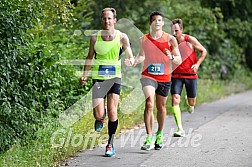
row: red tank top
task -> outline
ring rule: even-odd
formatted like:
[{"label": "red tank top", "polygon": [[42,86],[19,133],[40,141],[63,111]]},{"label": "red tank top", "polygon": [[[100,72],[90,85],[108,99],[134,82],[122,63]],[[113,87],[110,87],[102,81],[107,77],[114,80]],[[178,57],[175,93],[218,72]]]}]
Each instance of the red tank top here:
[{"label": "red tank top", "polygon": [[185,40],[178,45],[179,49],[182,59],[182,63],[179,65],[177,65],[173,63],[172,66],[173,71],[172,74],[172,78],[198,78],[197,73],[193,72],[191,68],[193,64],[196,64],[197,62],[197,57],[196,52],[192,48],[188,46],[188,43],[189,35],[186,34],[184,38]]},{"label": "red tank top", "polygon": [[171,80],[170,71],[170,61],[168,57],[164,54],[164,50],[165,48],[171,51],[168,41],[169,37],[169,34],[163,32],[163,34],[160,38],[155,40],[156,39],[151,38],[150,34],[147,34],[143,36],[141,41],[142,47],[145,53],[145,58],[143,67],[142,72],[142,77],[146,77],[154,80],[160,82],[168,82]]}]

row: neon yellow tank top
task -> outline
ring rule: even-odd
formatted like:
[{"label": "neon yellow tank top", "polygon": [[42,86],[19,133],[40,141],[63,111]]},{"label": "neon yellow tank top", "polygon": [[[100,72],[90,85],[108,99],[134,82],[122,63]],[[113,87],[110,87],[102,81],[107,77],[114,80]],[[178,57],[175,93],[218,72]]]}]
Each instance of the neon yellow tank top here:
[{"label": "neon yellow tank top", "polygon": [[95,79],[99,79],[104,80],[111,79],[117,77],[121,78],[121,60],[117,60],[119,59],[120,47],[120,32],[118,31],[117,30],[115,38],[111,41],[104,41],[101,36],[101,31],[98,31],[96,41],[94,47],[94,49],[96,53],[92,70],[92,78]]}]

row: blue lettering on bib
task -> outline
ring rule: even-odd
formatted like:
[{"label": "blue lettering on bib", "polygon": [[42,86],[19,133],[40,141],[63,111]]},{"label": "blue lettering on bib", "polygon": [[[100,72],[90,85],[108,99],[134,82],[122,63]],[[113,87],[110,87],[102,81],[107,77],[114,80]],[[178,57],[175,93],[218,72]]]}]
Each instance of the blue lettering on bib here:
[{"label": "blue lettering on bib", "polygon": [[150,64],[148,64],[148,73],[154,75],[163,75],[164,73],[164,64],[152,63]]},{"label": "blue lettering on bib", "polygon": [[107,77],[116,75],[116,70],[115,66],[111,65],[101,65],[99,66],[98,75],[100,76]]}]

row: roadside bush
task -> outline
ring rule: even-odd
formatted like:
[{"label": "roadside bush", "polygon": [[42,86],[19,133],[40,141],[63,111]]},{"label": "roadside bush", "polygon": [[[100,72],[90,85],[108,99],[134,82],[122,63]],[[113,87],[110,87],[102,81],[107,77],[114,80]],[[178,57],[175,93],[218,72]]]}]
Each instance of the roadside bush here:
[{"label": "roadside bush", "polygon": [[[7,151],[12,145],[18,142],[22,145],[26,145],[31,140],[36,139],[35,132],[41,127],[46,126],[46,117],[56,117],[64,110],[78,100],[81,95],[86,91],[78,86],[78,79],[75,74],[76,70],[74,66],[64,66],[59,63],[62,57],[62,53],[65,53],[67,49],[66,47],[69,35],[73,31],[68,26],[68,22],[72,19],[71,10],[71,4],[67,1],[52,1],[49,8],[48,2],[40,1],[33,1],[5,0],[0,2],[0,26],[1,33],[0,40],[0,79],[1,83],[0,88],[0,128],[1,132],[0,139],[0,153]],[[58,10],[50,10],[53,7]],[[73,44],[70,45],[74,48]]]}]

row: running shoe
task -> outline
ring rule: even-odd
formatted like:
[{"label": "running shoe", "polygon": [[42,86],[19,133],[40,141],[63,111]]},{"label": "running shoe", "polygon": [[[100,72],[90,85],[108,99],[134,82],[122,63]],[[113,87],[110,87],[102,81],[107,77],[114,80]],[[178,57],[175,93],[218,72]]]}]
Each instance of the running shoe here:
[{"label": "running shoe", "polygon": [[96,132],[99,132],[103,129],[105,120],[107,113],[107,109],[106,106],[104,110],[105,110],[105,114],[103,119],[100,120],[96,120],[94,126]]},{"label": "running shoe", "polygon": [[163,136],[160,132],[160,134],[157,134],[156,137],[155,146],[155,150],[160,150],[162,148],[163,144]]},{"label": "running shoe", "polygon": [[150,136],[146,138],[144,143],[142,147],[141,146],[141,150],[147,150],[147,151],[152,149],[153,148],[152,145],[152,136],[151,138]]},{"label": "running shoe", "polygon": [[194,113],[194,106],[192,106],[188,105],[188,111],[190,114]]},{"label": "running shoe", "polygon": [[96,132],[100,132],[103,128],[104,126],[104,120],[102,119],[100,120],[95,120],[95,122],[94,127]]},{"label": "running shoe", "polygon": [[192,114],[193,112],[194,114],[194,106],[189,105],[188,100],[186,95],[185,98],[185,105],[186,103],[188,113]]},{"label": "running shoe", "polygon": [[178,129],[174,134],[173,136],[176,137],[184,137],[185,135],[185,134],[184,130]]},{"label": "running shoe", "polygon": [[106,157],[111,157],[115,155],[115,150],[112,144],[108,144],[106,147],[105,154]]}]

